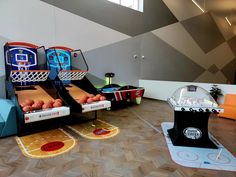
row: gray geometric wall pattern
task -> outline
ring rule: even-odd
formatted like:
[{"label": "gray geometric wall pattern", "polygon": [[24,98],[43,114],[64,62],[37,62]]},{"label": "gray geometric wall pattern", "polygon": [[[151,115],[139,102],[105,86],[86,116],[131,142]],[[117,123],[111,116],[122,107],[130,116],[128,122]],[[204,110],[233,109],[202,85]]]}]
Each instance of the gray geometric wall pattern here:
[{"label": "gray geometric wall pattern", "polygon": [[[135,55],[140,56],[140,46],[142,35],[134,37],[102,47],[93,50],[87,51],[84,54],[90,69],[91,73],[92,74],[101,79],[104,79],[105,72],[114,72],[116,76],[112,79],[114,83],[124,84],[129,84],[133,85],[138,86],[138,81],[140,78],[140,70],[141,64],[140,59],[136,59],[132,56]],[[94,79],[96,80],[92,80],[95,85],[100,84],[99,79]]]},{"label": "gray geometric wall pattern", "polygon": [[[114,81],[128,83],[137,85],[139,79],[149,79],[173,81],[181,81],[231,83],[235,82],[236,58],[236,37],[230,38],[230,35],[226,35],[226,30],[232,30],[229,28],[220,29],[218,18],[209,12],[203,13],[189,0],[144,0],[144,13],[139,12],[128,8],[117,5],[106,0],[41,0],[46,6],[50,4],[62,9],[62,13],[70,12],[78,16],[85,18],[89,21],[105,26],[133,37],[118,42],[101,45],[102,47],[86,51],[85,55],[90,67],[90,74],[96,77],[89,76],[94,81],[102,84],[105,72],[110,72],[114,71],[117,75]],[[132,58],[135,53],[139,57],[136,59]],[[73,28],[74,25],[72,21],[69,27]],[[189,8],[184,12],[182,7]],[[90,43],[95,42],[90,38]],[[142,54],[145,59],[141,59]]]},{"label": "gray geometric wall pattern", "polygon": [[227,78],[230,82],[231,83],[232,83],[236,84],[235,82],[236,80],[235,81],[236,69],[235,71],[236,65],[236,58],[229,63],[222,69],[221,70],[222,72]]},{"label": "gray geometric wall pattern", "polygon": [[228,40],[227,42],[229,45],[231,49],[235,55],[236,57],[236,36],[234,36],[234,37]]},{"label": "gray geometric wall pattern", "polygon": [[141,73],[142,79],[151,80],[168,80],[171,78],[172,81],[186,81],[190,82],[196,79],[201,73],[205,71],[201,66],[194,62],[171,46],[150,32],[142,35],[142,39],[143,39],[141,47],[142,54],[145,56],[145,60],[141,66]]},{"label": "gray geometric wall pattern", "polygon": [[[217,82],[218,83],[224,83],[228,82],[233,83],[233,73],[236,68],[228,63],[234,64],[235,52],[235,42],[234,38],[229,40],[225,39],[221,29],[219,29],[218,20],[213,14],[207,12],[203,14],[190,0],[182,0],[178,1],[172,0],[145,0],[144,13],[142,13],[105,1],[107,0],[96,1],[74,0],[64,1],[42,0],[58,7],[93,21],[131,36],[139,35],[140,39],[140,48],[133,44],[127,41],[132,41],[132,38],[122,41],[110,45],[86,52],[90,59],[95,57],[102,62],[104,66],[108,67],[112,65],[111,61],[119,59],[115,53],[114,46],[122,46],[124,43],[127,48],[132,48],[136,48],[136,55],[140,49],[140,56],[145,55],[145,60],[140,61],[140,78],[145,79],[149,79],[173,81]],[[120,63],[126,66],[130,61],[130,56],[134,54],[120,47],[115,49],[120,52],[127,58]],[[120,74],[118,81],[124,80],[128,82],[137,83],[131,78],[138,79],[136,75],[128,78]],[[103,75],[106,69],[100,71],[91,69],[91,74],[97,75],[99,79],[103,79]],[[112,16],[108,15],[109,8],[112,12]],[[144,33],[152,31],[154,35]],[[85,11],[87,7],[91,11]],[[115,57],[111,59],[113,52]],[[92,66],[97,64],[90,62]],[[156,13],[161,10],[162,14]],[[162,22],[166,20],[166,25]]]},{"label": "gray geometric wall pattern", "polygon": [[205,53],[209,52],[210,51],[216,47],[224,42],[225,42],[225,40],[223,36],[217,26],[213,19],[209,13],[204,13],[204,14],[196,16],[186,20],[182,21],[181,22],[185,28],[191,35]]},{"label": "gray geometric wall pattern", "polygon": [[122,33],[126,34],[130,36],[134,36],[145,33],[158,28],[174,23],[178,21],[168,8],[163,1],[159,0],[144,0],[144,8],[143,13],[138,11],[115,4],[110,2],[106,0],[55,0],[57,1],[51,0],[41,0],[57,7],[75,14],[95,22],[118,31]]},{"label": "gray geometric wall pattern", "polygon": [[[151,32],[173,47],[181,53],[185,55],[194,62],[204,68],[203,72],[199,74],[199,75],[193,82],[206,82],[225,83],[232,82],[232,71],[235,67],[231,67],[228,72],[231,72],[231,74],[223,74],[226,73],[219,70],[221,69],[235,58],[235,56],[227,42],[225,42],[207,53],[201,50],[201,49],[197,43],[185,29],[180,22],[164,27],[163,27]],[[175,77],[167,79],[170,80],[175,79],[173,78]]]}]

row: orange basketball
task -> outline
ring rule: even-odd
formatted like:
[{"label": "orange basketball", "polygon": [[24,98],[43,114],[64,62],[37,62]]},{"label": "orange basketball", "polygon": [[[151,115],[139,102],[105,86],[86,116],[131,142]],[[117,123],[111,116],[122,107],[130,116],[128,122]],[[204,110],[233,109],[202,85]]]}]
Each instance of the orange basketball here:
[{"label": "orange basketball", "polygon": [[30,105],[30,106],[34,104],[34,101],[31,99],[26,99],[23,103],[26,107],[26,105]]},{"label": "orange basketball", "polygon": [[42,105],[39,103],[34,103],[32,106],[33,110],[38,110],[42,108]]},{"label": "orange basketball", "polygon": [[90,98],[94,97],[94,94],[88,94],[87,96]]},{"label": "orange basketball", "polygon": [[58,101],[54,103],[53,106],[54,107],[61,107],[62,105],[63,104]]},{"label": "orange basketball", "polygon": [[41,107],[44,103],[44,101],[42,100],[37,100],[39,101],[35,101],[35,103],[41,105]]},{"label": "orange basketball", "polygon": [[23,106],[23,111],[26,112],[34,111],[32,110],[34,109],[30,106],[28,105],[24,107]]},{"label": "orange basketball", "polygon": [[100,99],[100,101],[106,100],[106,97],[105,96],[101,96]]},{"label": "orange basketball", "polygon": [[41,107],[44,109],[53,108],[53,105],[50,103],[46,103]]},{"label": "orange basketball", "polygon": [[48,105],[50,104],[53,105],[54,103],[54,101],[52,100],[48,100],[50,101],[46,101],[45,104],[49,104]]},{"label": "orange basketball", "polygon": [[60,99],[55,99],[54,102],[58,102],[62,103],[63,101]]},{"label": "orange basketball", "polygon": [[92,103],[93,102],[93,98],[88,98],[86,102],[88,103]]},{"label": "orange basketball", "polygon": [[97,96],[92,97],[93,101],[99,101],[100,99],[100,95],[95,95]]}]

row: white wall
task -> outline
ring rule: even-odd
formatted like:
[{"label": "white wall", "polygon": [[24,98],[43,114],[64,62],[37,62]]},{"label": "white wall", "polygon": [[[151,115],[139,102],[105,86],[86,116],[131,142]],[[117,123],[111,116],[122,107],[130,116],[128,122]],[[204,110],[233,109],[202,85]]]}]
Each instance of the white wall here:
[{"label": "white wall", "polygon": [[[183,82],[166,81],[146,80],[139,80],[139,86],[144,87],[145,89],[144,97],[156,99],[161,100],[165,100],[165,101],[173,94],[175,90],[183,86],[188,85],[196,85],[201,87],[209,91],[213,84],[209,83],[203,83]],[[236,85],[218,84],[217,84],[220,89],[222,89],[223,94],[230,93],[236,94]],[[220,104],[224,102],[223,97],[224,96],[220,97],[218,101]]]},{"label": "white wall", "polygon": [[4,79],[5,75],[4,58],[3,47],[6,42],[13,41],[18,41],[32,43],[40,46],[51,47],[49,46],[61,45],[77,49],[82,49],[84,52],[121,41],[130,38],[130,36],[121,33],[76,15],[48,4],[39,0],[0,0],[0,98],[5,98],[5,86]]},{"label": "white wall", "polygon": [[48,4],[39,0],[0,0],[0,23],[1,21],[0,35],[13,41],[21,41],[28,42],[48,47],[56,45],[64,45],[73,48],[77,49],[79,48],[85,51],[93,49],[117,42],[131,37],[114,30],[71,13]]}]

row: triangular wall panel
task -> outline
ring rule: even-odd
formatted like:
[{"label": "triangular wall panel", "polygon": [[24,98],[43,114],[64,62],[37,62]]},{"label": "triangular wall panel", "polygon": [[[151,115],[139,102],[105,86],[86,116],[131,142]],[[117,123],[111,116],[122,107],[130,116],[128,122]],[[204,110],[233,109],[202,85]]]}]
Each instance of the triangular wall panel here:
[{"label": "triangular wall panel", "polygon": [[145,33],[158,28],[174,23],[178,21],[168,8],[163,1],[159,0],[144,0],[144,9],[143,13],[132,9],[115,4],[106,0],[56,0],[58,1],[50,0],[41,0],[57,7],[75,14],[115,30],[130,36],[134,36]]},{"label": "triangular wall panel", "polygon": [[163,40],[183,54],[187,56],[193,61],[206,69],[209,67],[207,66],[206,65],[205,54],[195,41],[182,25],[181,23],[176,23],[168,26],[157,29],[153,31],[152,32],[157,36]]}]

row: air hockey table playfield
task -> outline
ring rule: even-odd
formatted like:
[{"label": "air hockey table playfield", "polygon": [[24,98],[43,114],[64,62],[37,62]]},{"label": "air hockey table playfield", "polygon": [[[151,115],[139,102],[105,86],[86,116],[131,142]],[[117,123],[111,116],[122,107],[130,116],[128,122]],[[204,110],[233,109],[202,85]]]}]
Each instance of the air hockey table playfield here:
[{"label": "air hockey table playfield", "polygon": [[101,92],[101,93],[105,95],[107,99],[111,101],[111,108],[117,108],[124,107],[135,104],[141,104],[141,101],[144,94],[144,88],[140,87],[130,86],[132,85],[122,86],[117,85],[115,86],[110,86],[97,89]]}]

